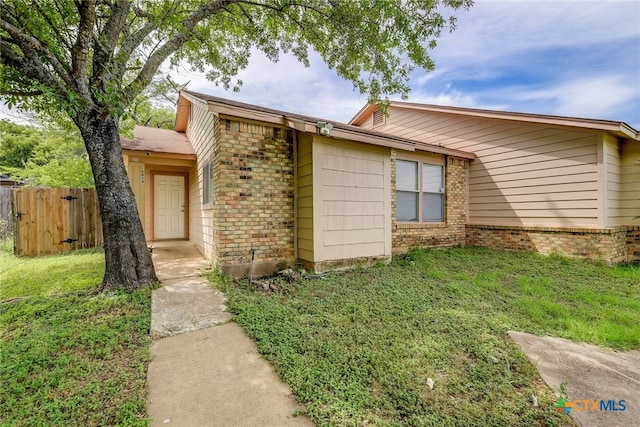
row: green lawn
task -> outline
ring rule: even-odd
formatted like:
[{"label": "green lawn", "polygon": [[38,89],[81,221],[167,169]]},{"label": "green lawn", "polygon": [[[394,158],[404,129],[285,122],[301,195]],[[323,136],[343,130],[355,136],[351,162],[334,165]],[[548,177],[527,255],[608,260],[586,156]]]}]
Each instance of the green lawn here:
[{"label": "green lawn", "polygon": [[17,257],[8,252],[12,248],[5,248],[0,254],[0,300],[30,296],[47,296],[66,293],[70,291],[80,290],[94,287],[101,282],[104,272],[104,257],[101,249],[93,249],[70,252],[57,255],[36,257]]},{"label": "green lawn", "polygon": [[146,404],[146,369],[149,358],[150,293],[148,289],[133,293],[102,294],[97,292],[103,273],[104,256],[99,250],[35,258],[17,258],[5,252],[0,253],[0,283],[2,299],[0,303],[0,425],[16,426],[74,425],[83,426],[116,425],[147,425]]},{"label": "green lawn", "polygon": [[[313,420],[320,425],[562,425],[573,423],[571,419],[554,410],[554,395],[544,385],[533,366],[505,333],[509,329],[558,336],[623,350],[640,347],[640,266],[607,267],[599,264],[520,252],[496,251],[472,248],[457,248],[452,250],[414,251],[396,259],[392,264],[302,280],[291,284],[284,281],[278,284],[280,291],[267,294],[254,290],[245,282],[233,285],[220,276],[212,275],[210,279],[228,292],[230,309],[280,375],[290,386]],[[432,391],[427,385],[430,377],[436,383]],[[534,408],[533,395],[540,405]]]}]

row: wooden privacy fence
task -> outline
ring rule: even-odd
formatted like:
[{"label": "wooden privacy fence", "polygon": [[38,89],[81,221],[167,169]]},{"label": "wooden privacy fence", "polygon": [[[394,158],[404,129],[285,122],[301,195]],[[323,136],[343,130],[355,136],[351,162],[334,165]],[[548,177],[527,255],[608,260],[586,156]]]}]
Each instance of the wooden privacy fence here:
[{"label": "wooden privacy fence", "polygon": [[13,190],[14,238],[14,251],[16,255],[27,256],[35,256],[98,246],[102,246],[103,242],[102,229],[97,196],[95,189],[65,189],[35,188],[19,188]]}]

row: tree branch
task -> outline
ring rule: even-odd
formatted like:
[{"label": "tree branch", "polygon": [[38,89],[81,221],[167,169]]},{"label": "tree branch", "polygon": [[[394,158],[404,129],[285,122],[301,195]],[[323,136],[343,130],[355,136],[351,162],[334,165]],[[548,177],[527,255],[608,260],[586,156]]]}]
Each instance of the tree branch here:
[{"label": "tree branch", "polygon": [[71,51],[72,67],[72,74],[76,82],[76,86],[79,92],[84,98],[89,99],[90,95],[87,74],[87,64],[89,56],[89,48],[91,44],[96,17],[95,0],[84,0],[77,3],[78,11],[80,19],[76,41]]},{"label": "tree branch", "polygon": [[149,83],[162,63],[173,53],[189,40],[192,35],[193,29],[202,21],[212,16],[217,12],[224,9],[228,5],[240,2],[240,0],[214,0],[202,6],[191,14],[184,22],[182,31],[176,34],[151,54],[145,63],[141,71],[136,77],[123,91],[125,97],[125,104],[129,104],[133,98],[139,94],[142,88],[146,87]]},{"label": "tree branch", "polygon": [[115,78],[121,81],[126,71],[127,61],[144,40],[147,37],[157,28],[155,23],[149,21],[140,29],[133,33],[129,33],[125,38],[120,48],[117,52],[115,58],[116,68],[114,71]]},{"label": "tree branch", "polygon": [[130,10],[130,3],[126,0],[119,0],[113,7],[112,12],[105,26],[102,34],[105,38],[106,47],[109,53],[113,53],[115,50],[119,36],[125,26],[127,16]]},{"label": "tree branch", "polygon": [[128,14],[130,9],[130,3],[126,0],[118,0],[112,7],[112,12],[107,21],[102,31],[98,36],[94,36],[93,72],[90,83],[93,86],[104,78],[105,74],[110,70],[105,66],[112,58],[115,52],[119,36],[124,31]]},{"label": "tree branch", "polygon": [[[135,14],[137,18],[140,17],[149,19],[144,26],[134,33],[129,34],[128,33],[120,48],[117,57],[120,61],[115,61],[119,64],[116,74],[118,80],[122,80],[127,69],[126,65],[127,61],[133,53],[142,43],[146,37],[150,35],[152,32],[161,27],[165,19],[174,12],[174,10],[180,2],[178,1],[173,1],[171,5],[167,9],[159,22],[153,21],[150,20],[152,16],[150,14],[134,5],[133,8]],[[158,40],[158,45],[162,43],[162,40]],[[157,46],[150,51],[153,52]]]},{"label": "tree branch", "polygon": [[56,92],[59,97],[66,97],[66,92],[64,86],[52,76],[48,69],[42,63],[37,60],[35,56],[30,57],[22,56],[16,53],[11,44],[1,41],[0,44],[0,63],[8,66],[16,70],[27,77],[40,83],[50,88]]},{"label": "tree branch", "polygon": [[278,7],[273,6],[265,3],[246,0],[240,0],[236,3],[239,3],[270,9],[279,13],[284,12],[285,8],[300,7],[300,8],[309,10],[318,14],[328,19],[332,18],[330,15],[320,9],[309,4],[306,4],[295,2],[284,3]]},{"label": "tree branch", "polygon": [[[58,58],[47,48],[42,45],[38,39],[24,32],[10,23],[0,16],[0,28],[5,30],[11,38],[11,44],[19,47],[26,56],[37,58],[39,53],[47,60],[61,79],[71,88],[75,87],[74,82],[68,72],[68,68],[60,62]],[[12,49],[9,49],[13,54],[17,56],[16,52]]]},{"label": "tree branch", "polygon": [[62,36],[62,30],[60,26],[56,26],[51,20],[49,16],[40,6],[39,2],[34,2],[33,6],[38,12],[42,16],[49,26],[51,30],[50,34],[54,36],[66,50],[71,51],[71,46],[70,42],[66,38]]}]

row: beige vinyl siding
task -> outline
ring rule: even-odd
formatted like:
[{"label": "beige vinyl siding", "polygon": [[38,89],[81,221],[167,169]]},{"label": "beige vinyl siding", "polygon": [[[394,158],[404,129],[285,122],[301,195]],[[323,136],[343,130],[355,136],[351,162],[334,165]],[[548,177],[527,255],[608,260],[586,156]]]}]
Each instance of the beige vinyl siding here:
[{"label": "beige vinyl siding", "polygon": [[616,216],[619,215],[621,207],[621,199],[620,152],[617,140],[614,136],[605,135],[603,139],[603,163],[605,180],[604,184],[605,202],[604,208],[606,225],[609,226],[622,225],[618,223],[621,218]]},{"label": "beige vinyl siding", "polygon": [[213,259],[214,251],[213,210],[208,207],[204,207],[202,201],[203,181],[203,167],[206,162],[213,160],[214,134],[215,113],[210,112],[206,104],[193,101],[190,107],[189,122],[187,127],[186,134],[196,153],[197,161],[196,167],[190,171],[189,196],[190,207],[189,230],[189,238],[203,253],[209,259]]},{"label": "beige vinyl siding", "polygon": [[298,140],[297,173],[297,238],[298,256],[300,259],[312,262],[314,261],[313,217],[313,168],[312,135],[301,133]]},{"label": "beige vinyl siding", "polygon": [[618,193],[619,199],[619,209],[611,208],[610,214],[616,225],[640,225],[640,219],[632,219],[640,215],[640,142],[632,141],[627,141],[620,144],[620,162],[619,189]]},{"label": "beige vinyl siding", "polygon": [[[373,129],[373,114],[372,114],[368,116],[359,126],[365,129]],[[381,129],[384,124],[380,125],[378,125],[376,126],[376,130],[377,130]]]},{"label": "beige vinyl siding", "polygon": [[602,226],[598,180],[598,134],[584,131],[534,124],[421,111],[391,107],[385,124],[375,129],[431,144],[473,152],[479,157],[470,164],[469,175],[469,223],[474,224],[522,225],[531,226]]},{"label": "beige vinyl siding", "polygon": [[391,254],[390,150],[343,142],[338,144],[326,138],[316,137],[313,146],[314,172],[314,249],[315,262],[321,261],[386,256]]}]

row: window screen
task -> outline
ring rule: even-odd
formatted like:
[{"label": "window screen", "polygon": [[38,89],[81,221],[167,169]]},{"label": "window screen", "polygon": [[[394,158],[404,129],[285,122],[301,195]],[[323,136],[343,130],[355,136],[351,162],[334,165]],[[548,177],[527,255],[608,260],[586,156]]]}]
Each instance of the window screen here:
[{"label": "window screen", "polygon": [[211,162],[207,162],[203,167],[203,204],[208,204],[212,203],[212,187],[211,183],[212,179],[212,166]]},{"label": "window screen", "polygon": [[444,168],[443,166],[428,164],[423,164],[422,177],[422,221],[427,222],[440,222],[444,221]]},{"label": "window screen", "polygon": [[445,191],[444,166],[425,163],[416,161],[396,160],[396,221],[401,222],[445,222]]},{"label": "window screen", "polygon": [[396,164],[396,211],[397,221],[409,222],[414,221],[418,221],[418,200],[419,196],[418,185],[418,162],[398,160]]}]

